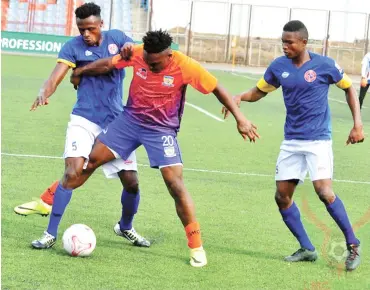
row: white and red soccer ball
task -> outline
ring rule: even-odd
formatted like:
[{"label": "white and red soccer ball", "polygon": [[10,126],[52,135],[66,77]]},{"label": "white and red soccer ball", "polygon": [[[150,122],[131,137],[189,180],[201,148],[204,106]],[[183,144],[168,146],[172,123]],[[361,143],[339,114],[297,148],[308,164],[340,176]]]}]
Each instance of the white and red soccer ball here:
[{"label": "white and red soccer ball", "polygon": [[88,256],[92,253],[96,246],[96,236],[91,228],[83,224],[75,224],[71,226],[64,232],[62,240],[63,244],[63,248],[72,256],[77,256],[84,257]]}]

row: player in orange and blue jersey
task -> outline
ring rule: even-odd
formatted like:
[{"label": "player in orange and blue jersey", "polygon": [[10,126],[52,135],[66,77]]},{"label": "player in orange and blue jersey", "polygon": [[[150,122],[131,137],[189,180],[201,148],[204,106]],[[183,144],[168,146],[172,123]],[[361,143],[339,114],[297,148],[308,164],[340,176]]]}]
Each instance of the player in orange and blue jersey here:
[{"label": "player in orange and blue jersey", "polygon": [[129,66],[133,67],[133,79],[131,83],[128,100],[123,112],[99,135],[90,155],[88,167],[84,174],[88,177],[96,168],[119,157],[125,158],[141,145],[145,146],[150,162],[150,167],[159,168],[169,191],[175,202],[177,213],[185,229],[190,250],[190,264],[195,267],[201,267],[207,264],[207,258],[202,245],[200,227],[195,215],[195,208],[191,197],[185,187],[182,176],[182,161],[180,149],[176,137],[179,129],[185,101],[186,88],[188,84],[204,94],[212,93],[229,109],[236,119],[238,131],[244,138],[248,137],[253,142],[259,137],[255,126],[245,118],[233,101],[230,95],[221,86],[215,77],[203,68],[199,63],[177,51],[171,51],[172,37],[166,32],[160,30],[147,32],[143,39],[143,46],[126,45],[122,53],[125,59],[120,56],[99,60],[74,71],[74,80],[81,75],[83,80],[86,76],[106,73],[114,69],[122,69]]},{"label": "player in orange and blue jersey", "polygon": [[275,198],[281,214],[286,225],[298,240],[301,248],[293,254],[284,259],[289,262],[312,261],[317,260],[317,254],[314,247],[308,237],[300,218],[300,212],[292,197],[298,183],[302,183],[309,172],[315,191],[326,206],[327,210],[344,234],[349,252],[346,262],[346,270],[351,271],[358,267],[360,263],[360,242],[356,237],[353,231],[343,203],[338,196],[334,194],[332,187],[333,167],[333,157],[331,135],[331,124],[330,111],[328,103],[328,92],[330,84],[335,84],[344,91],[353,117],[354,125],[348,137],[347,144],[363,142],[364,135],[359,103],[355,90],[350,79],[333,59],[307,51],[308,32],[304,24],[299,21],[290,21],[284,27],[282,37],[284,56],[275,59],[270,65],[256,87],[235,97],[234,101],[239,105],[241,101],[256,102],[281,86],[287,113],[285,125],[285,139],[282,143],[276,166],[276,193]]}]

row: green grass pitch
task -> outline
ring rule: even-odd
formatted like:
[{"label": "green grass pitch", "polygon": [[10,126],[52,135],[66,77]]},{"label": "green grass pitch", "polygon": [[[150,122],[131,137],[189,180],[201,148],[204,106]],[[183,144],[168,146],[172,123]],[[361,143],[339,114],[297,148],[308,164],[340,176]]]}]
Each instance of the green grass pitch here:
[{"label": "green grass pitch", "polygon": [[[282,261],[283,257],[296,251],[299,245],[283,223],[274,201],[274,177],[275,163],[283,136],[285,112],[280,89],[256,104],[242,104],[243,113],[257,125],[262,138],[255,144],[244,142],[237,132],[234,119],[230,118],[225,122],[219,122],[188,106],[185,110],[179,141],[183,153],[185,182],[195,201],[209,264],[203,269],[192,268],[188,263],[188,252],[184,230],[176,215],[173,201],[169,195],[158,171],[147,167],[148,160],[144,149],[138,149],[139,174],[141,193],[141,203],[134,223],[136,230],[154,242],[149,249],[136,248],[113,234],[112,228],[119,218],[121,186],[118,180],[107,180],[100,169],[83,187],[74,192],[72,200],[61,223],[58,242],[52,250],[40,251],[31,249],[30,241],[39,237],[47,225],[49,219],[38,216],[21,217],[13,213],[14,206],[39,196],[46,187],[62,176],[64,165],[63,160],[2,155],[2,289],[264,289],[370,289],[370,223],[357,227],[356,232],[363,244],[362,265],[353,273],[344,273],[335,261],[341,254],[342,235],[315,194],[309,179],[297,191],[294,199],[300,208],[304,225],[319,253],[319,260],[314,263],[289,264]],[[55,59],[2,54],[2,153],[50,156],[62,156],[66,127],[76,94],[67,78],[60,86],[48,105],[33,112],[28,111],[41,85],[55,65]],[[364,217],[370,206],[370,139],[359,145],[345,147],[345,142],[353,123],[348,105],[330,100],[333,120],[333,144],[335,160],[335,178],[334,189],[344,202],[352,223],[370,220],[370,215]],[[92,227],[97,237],[97,246],[92,256],[85,258],[70,258],[62,248],[60,239],[65,229],[73,223],[84,223]],[[221,83],[233,94],[254,86],[255,81],[225,72],[215,72]],[[205,96],[189,88],[186,100],[220,117],[221,106],[213,95]],[[370,132],[370,97],[366,97],[363,115],[365,131]],[[334,87],[330,92],[330,99],[345,101],[344,92]],[[125,84],[125,96],[132,73],[128,68]],[[323,230],[315,217],[331,230]]]}]

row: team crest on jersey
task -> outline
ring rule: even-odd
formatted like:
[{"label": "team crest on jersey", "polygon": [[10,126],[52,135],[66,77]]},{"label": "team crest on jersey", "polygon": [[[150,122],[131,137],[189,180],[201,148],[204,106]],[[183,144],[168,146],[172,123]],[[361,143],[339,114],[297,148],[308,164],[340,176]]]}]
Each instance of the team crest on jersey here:
[{"label": "team crest on jersey", "polygon": [[88,50],[85,51],[85,56],[91,56],[92,54],[92,52]]},{"label": "team crest on jersey", "polygon": [[309,70],[305,72],[304,77],[306,81],[310,83],[315,81],[317,76],[316,72],[313,70]]},{"label": "team crest on jersey", "polygon": [[136,73],[136,75],[140,77],[145,80],[147,77],[147,70],[144,68],[140,68]]},{"label": "team crest on jersey", "polygon": [[174,77],[170,76],[164,76],[162,85],[165,86],[169,87],[173,87],[174,86],[173,82],[174,84]]},{"label": "team crest on jersey", "polygon": [[289,72],[283,72],[282,75],[283,78],[286,78],[290,75]]},{"label": "team crest on jersey", "polygon": [[110,54],[117,54],[118,50],[118,48],[116,44],[109,44],[108,46],[108,50]]}]

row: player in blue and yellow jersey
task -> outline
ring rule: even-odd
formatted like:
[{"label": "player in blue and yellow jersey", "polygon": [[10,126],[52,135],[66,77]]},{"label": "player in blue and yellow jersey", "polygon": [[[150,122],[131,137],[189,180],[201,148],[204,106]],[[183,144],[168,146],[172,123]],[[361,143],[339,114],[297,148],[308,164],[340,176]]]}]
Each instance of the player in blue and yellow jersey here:
[{"label": "player in blue and yellow jersey", "polygon": [[117,158],[127,158],[133,150],[143,145],[147,152],[151,167],[160,169],[162,176],[169,191],[175,202],[176,210],[185,230],[190,250],[190,264],[195,267],[201,267],[207,264],[206,255],[202,245],[200,226],[195,215],[194,203],[183,182],[181,153],[177,138],[177,133],[180,126],[185,100],[186,85],[190,85],[203,94],[213,93],[221,102],[231,110],[237,122],[237,129],[242,136],[254,141],[259,137],[255,126],[245,118],[233,101],[231,97],[214,76],[202,67],[199,63],[177,51],[171,51],[172,38],[166,31],[148,31],[143,39],[144,46],[125,46],[123,50],[123,58],[116,56],[100,60],[77,69],[73,72],[76,77],[82,76],[81,81],[88,76],[126,67],[133,67],[133,79],[131,83],[128,100],[124,110],[98,137],[90,155],[86,173],[93,171],[98,167]]},{"label": "player in blue and yellow jersey", "polygon": [[[45,208],[45,203],[53,204],[51,212],[51,218],[47,229],[41,238],[32,242],[33,248],[49,248],[55,244],[57,235],[57,229],[65,207],[58,204],[68,204],[72,195],[72,191],[78,187],[78,180],[84,177],[82,173],[87,164],[91,150],[96,138],[104,128],[121,113],[123,109],[122,98],[124,70],[113,70],[105,75],[84,77],[77,90],[77,101],[70,116],[67,130],[64,156],[65,160],[65,171],[61,180],[54,183],[42,196],[42,200],[29,203],[15,208],[16,213],[25,214],[32,212],[43,214],[48,214],[51,209]],[[88,3],[77,8],[75,12],[77,25],[81,35],[70,40],[63,46],[59,54],[56,65],[49,78],[42,87],[39,94],[31,108],[33,110],[40,106],[48,104],[48,99],[55,91],[70,68],[76,69],[98,59],[118,54],[123,45],[134,42],[120,30],[101,31],[102,23],[100,15],[100,7],[93,3]],[[123,186],[121,199],[122,205],[122,219],[115,225],[114,230],[116,234],[127,239],[135,245],[149,247],[150,243],[138,234],[132,226],[133,217],[137,211],[140,198],[137,177],[137,167],[135,153],[134,152],[124,160],[118,159],[106,164],[103,169],[105,174],[108,178],[119,177]]]},{"label": "player in blue and yellow jersey", "polygon": [[293,201],[292,197],[298,183],[303,182],[308,171],[317,194],[326,206],[327,210],[344,234],[349,252],[346,262],[346,270],[354,270],[360,263],[360,242],[356,237],[353,231],[343,203],[338,196],[334,194],[332,187],[333,165],[333,159],[331,135],[331,120],[328,102],[328,92],[330,84],[335,84],[344,91],[353,117],[354,125],[348,137],[347,144],[363,142],[364,135],[359,103],[355,90],[349,78],[333,59],[309,52],[306,48],[308,37],[308,32],[304,24],[299,21],[290,21],[284,27],[282,37],[284,56],[275,59],[267,69],[264,75],[255,88],[234,97],[234,99],[238,105],[241,101],[256,102],[281,86],[286,108],[285,136],[276,165],[276,193],[275,198],[284,222],[300,243],[301,248],[293,254],[284,259],[289,262],[306,261],[313,261],[317,259],[317,254],[314,247],[308,237],[301,221],[299,209]]}]

